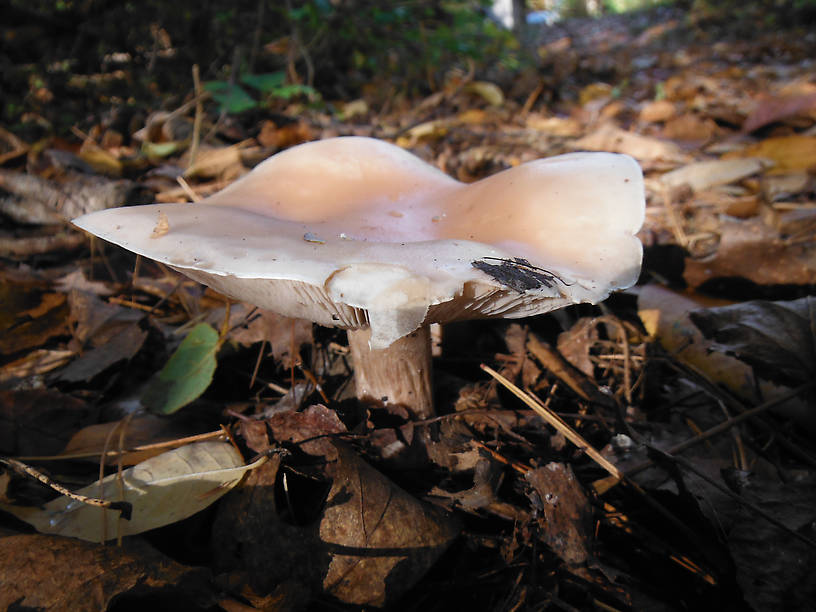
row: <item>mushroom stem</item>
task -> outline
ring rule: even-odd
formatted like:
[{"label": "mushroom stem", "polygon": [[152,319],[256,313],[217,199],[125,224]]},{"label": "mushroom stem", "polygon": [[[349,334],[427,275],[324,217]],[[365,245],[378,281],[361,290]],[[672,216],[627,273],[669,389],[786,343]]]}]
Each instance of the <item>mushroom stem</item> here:
[{"label": "mushroom stem", "polygon": [[434,416],[434,412],[431,385],[431,346],[429,325],[425,325],[394,342],[387,348],[379,350],[371,350],[369,345],[370,329],[348,330],[348,340],[355,370],[355,382],[357,397],[364,400],[372,400],[389,404],[398,404],[404,406],[416,421]]}]

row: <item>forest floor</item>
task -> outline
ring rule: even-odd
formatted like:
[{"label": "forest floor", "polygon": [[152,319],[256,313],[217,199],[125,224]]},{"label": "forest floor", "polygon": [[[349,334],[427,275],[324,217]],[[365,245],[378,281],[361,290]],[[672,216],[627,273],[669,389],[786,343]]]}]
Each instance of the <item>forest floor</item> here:
[{"label": "forest floor", "polygon": [[[805,610],[816,606],[816,220],[816,29],[805,18],[748,8],[737,16],[688,14],[676,9],[564,22],[529,35],[536,60],[521,70],[451,71],[434,94],[417,101],[392,88],[372,86],[361,98],[315,107],[298,98],[270,109],[231,116],[189,84],[177,109],[143,108],[124,123],[95,87],[122,74],[76,75],[72,86],[88,93],[90,112],[71,134],[0,131],[0,462],[0,608],[43,609],[338,610],[375,606],[398,610]],[[161,265],[89,238],[66,223],[77,215],[126,203],[191,202],[221,190],[269,155],[300,143],[342,135],[370,136],[396,143],[461,181],[470,182],[531,160],[577,151],[613,151],[633,156],[645,176],[644,265],[639,283],[596,306],[581,304],[529,319],[462,322],[446,325],[436,339],[433,380],[437,417],[414,423],[400,411],[355,400],[345,334],[228,300]],[[61,496],[31,477],[32,470],[91,498],[132,501],[133,517]],[[57,105],[54,91],[32,85],[31,95],[43,106]],[[107,473],[110,485],[103,494],[93,482]],[[28,118],[43,129],[45,112]],[[170,401],[168,386],[185,399]]]}]

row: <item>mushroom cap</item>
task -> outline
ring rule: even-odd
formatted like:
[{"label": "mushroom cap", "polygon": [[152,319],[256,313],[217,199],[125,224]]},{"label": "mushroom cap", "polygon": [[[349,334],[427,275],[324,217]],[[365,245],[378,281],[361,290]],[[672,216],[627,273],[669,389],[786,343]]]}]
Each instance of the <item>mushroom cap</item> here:
[{"label": "mushroom cap", "polygon": [[642,247],[635,235],[643,222],[645,202],[642,172],[629,156],[606,153],[576,153],[528,162],[471,184],[460,183],[397,146],[370,138],[342,137],[303,144],[273,156],[228,187],[196,204],[157,204],[104,210],[74,219],[75,225],[108,241],[165,264],[229,296],[291,316],[349,329],[371,326],[371,348],[383,348],[426,323],[488,317],[521,317],[546,312],[573,303],[602,301],[614,290],[634,285],[641,267]]}]

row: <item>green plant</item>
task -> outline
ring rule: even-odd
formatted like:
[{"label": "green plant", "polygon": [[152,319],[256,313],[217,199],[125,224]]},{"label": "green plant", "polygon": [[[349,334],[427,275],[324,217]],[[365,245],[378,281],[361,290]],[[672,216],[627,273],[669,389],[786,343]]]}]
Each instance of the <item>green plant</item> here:
[{"label": "green plant", "polygon": [[515,68],[518,64],[520,46],[512,34],[489,19],[486,14],[487,0],[440,1],[436,0],[405,0],[399,1],[347,0],[340,3],[321,0],[308,0],[295,9],[283,11],[282,17],[292,23],[298,46],[296,55],[297,69],[310,77],[325,91],[327,85],[342,95],[373,80],[379,83],[386,79],[399,88],[410,88],[437,83],[448,69],[473,64],[478,69]]},{"label": "green plant", "polygon": [[[220,110],[231,114],[235,114],[262,107],[271,100],[288,100],[301,95],[313,100],[319,99],[319,93],[312,87],[300,84],[287,84],[285,75],[282,71],[262,74],[246,74],[239,77],[240,84],[220,80],[205,82],[204,88],[220,106]],[[252,96],[242,85],[244,85],[258,93],[258,96]]]}]

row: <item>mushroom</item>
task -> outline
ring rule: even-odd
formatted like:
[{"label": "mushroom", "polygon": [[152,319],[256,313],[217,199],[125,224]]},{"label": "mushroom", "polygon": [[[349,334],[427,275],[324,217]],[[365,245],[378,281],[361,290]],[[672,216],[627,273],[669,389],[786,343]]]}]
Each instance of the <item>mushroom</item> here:
[{"label": "mushroom", "polygon": [[282,314],[347,329],[358,397],[404,405],[415,420],[433,416],[429,324],[476,318],[526,317],[580,302],[598,303],[615,290],[634,285],[640,269],[643,248],[635,235],[644,218],[644,189],[641,169],[630,156],[607,153],[576,153],[525,163],[471,184],[461,183],[395,145],[369,138],[343,137],[302,144],[273,156],[225,189],[195,204],[158,204],[110,209],[76,218],[73,224],[106,240],[160,262],[227,295]]}]

